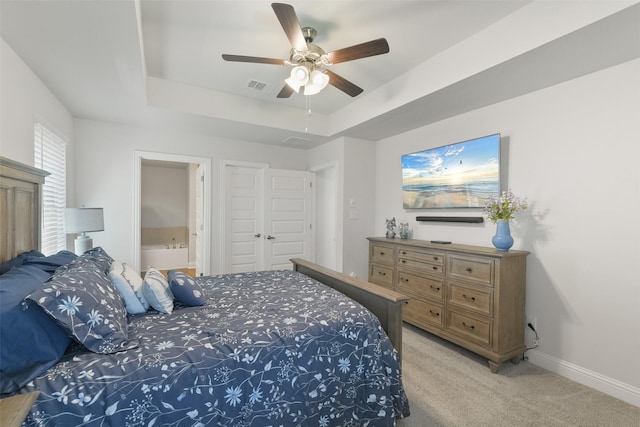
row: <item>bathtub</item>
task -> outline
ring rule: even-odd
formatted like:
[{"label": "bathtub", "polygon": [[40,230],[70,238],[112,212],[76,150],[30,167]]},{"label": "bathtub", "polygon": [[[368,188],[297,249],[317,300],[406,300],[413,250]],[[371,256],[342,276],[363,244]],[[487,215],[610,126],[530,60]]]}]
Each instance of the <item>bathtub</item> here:
[{"label": "bathtub", "polygon": [[143,245],[141,248],[141,267],[143,270],[151,267],[162,270],[188,267],[189,263],[188,258],[188,247],[179,247],[173,248],[171,245],[168,249],[166,245]]}]

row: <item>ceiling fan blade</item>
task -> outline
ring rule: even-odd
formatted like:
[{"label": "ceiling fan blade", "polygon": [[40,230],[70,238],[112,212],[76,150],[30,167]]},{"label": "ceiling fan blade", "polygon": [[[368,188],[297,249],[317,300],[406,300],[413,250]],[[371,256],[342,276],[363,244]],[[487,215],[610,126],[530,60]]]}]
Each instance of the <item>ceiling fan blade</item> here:
[{"label": "ceiling fan blade", "polygon": [[269,64],[278,65],[285,65],[285,61],[281,59],[265,58],[261,57],[247,56],[226,54],[222,54],[222,58],[226,61],[240,62],[257,63]]},{"label": "ceiling fan blade", "polygon": [[294,91],[289,85],[285,84],[279,93],[278,92],[277,98],[289,98],[294,92]]},{"label": "ceiling fan blade", "polygon": [[353,98],[363,92],[363,89],[359,87],[335,73],[329,70],[325,70],[325,71],[329,77],[329,84],[330,84],[349,95]]},{"label": "ceiling fan blade", "polygon": [[303,52],[308,50],[307,44],[294,8],[290,5],[281,3],[272,3],[272,7],[286,34],[293,48],[299,52]]},{"label": "ceiling fan blade", "polygon": [[387,53],[390,51],[388,43],[385,38],[378,39],[334,51],[327,53],[327,56],[329,63],[334,64],[358,59]]}]

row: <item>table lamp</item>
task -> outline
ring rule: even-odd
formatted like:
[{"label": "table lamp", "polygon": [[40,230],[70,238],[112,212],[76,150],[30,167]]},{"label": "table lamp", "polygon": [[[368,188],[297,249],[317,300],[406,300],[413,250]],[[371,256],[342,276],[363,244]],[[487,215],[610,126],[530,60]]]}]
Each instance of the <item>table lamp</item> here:
[{"label": "table lamp", "polygon": [[80,233],[75,240],[75,254],[80,255],[93,247],[93,240],[85,233],[100,231],[104,231],[103,208],[67,208],[65,211],[65,230],[66,234],[76,234]]}]

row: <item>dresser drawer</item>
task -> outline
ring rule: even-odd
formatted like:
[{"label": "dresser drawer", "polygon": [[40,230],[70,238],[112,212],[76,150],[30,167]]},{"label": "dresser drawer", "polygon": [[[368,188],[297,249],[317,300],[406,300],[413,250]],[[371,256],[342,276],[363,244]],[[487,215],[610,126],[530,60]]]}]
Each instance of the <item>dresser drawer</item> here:
[{"label": "dresser drawer", "polygon": [[444,265],[445,256],[444,253],[439,252],[423,251],[417,251],[408,249],[400,248],[398,251],[398,257],[401,258],[409,259],[425,263],[440,265]]},{"label": "dresser drawer", "polygon": [[449,283],[448,291],[448,302],[455,305],[477,312],[484,315],[493,316],[493,291],[487,288],[481,289],[472,288]]},{"label": "dresser drawer", "polygon": [[396,290],[401,293],[411,294],[420,297],[424,297],[433,299],[442,300],[444,296],[444,282],[440,280],[413,274],[400,270],[398,273],[398,280]]},{"label": "dresser drawer", "polygon": [[440,304],[420,300],[412,298],[403,306],[403,319],[408,322],[417,326],[428,325],[435,326],[442,328],[444,324],[444,313],[443,306]]},{"label": "dresser drawer", "polygon": [[369,280],[371,282],[388,288],[393,289],[393,268],[374,264],[370,265]]},{"label": "dresser drawer", "polygon": [[398,264],[399,268],[403,268],[410,269],[418,271],[425,272],[442,275],[444,274],[444,264],[433,264],[421,261],[399,257],[398,260]]},{"label": "dresser drawer", "polygon": [[460,278],[480,284],[493,286],[494,280],[494,259],[475,257],[469,257],[457,255],[450,255],[448,265],[448,276],[454,278]]},{"label": "dresser drawer", "polygon": [[455,334],[482,345],[491,346],[491,331],[492,323],[488,320],[482,320],[462,314],[454,310],[449,310],[447,318],[447,329]]},{"label": "dresser drawer", "polygon": [[371,245],[371,260],[374,262],[388,264],[394,264],[394,249],[395,248],[381,245]]}]

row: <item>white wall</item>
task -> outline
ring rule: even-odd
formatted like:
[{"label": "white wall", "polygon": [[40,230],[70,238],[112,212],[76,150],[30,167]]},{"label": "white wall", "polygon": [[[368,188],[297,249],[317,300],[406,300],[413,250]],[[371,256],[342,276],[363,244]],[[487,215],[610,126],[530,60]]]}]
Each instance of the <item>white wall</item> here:
[{"label": "white wall", "polygon": [[34,166],[34,120],[37,118],[61,136],[65,136],[69,143],[68,152],[67,192],[69,205],[73,206],[74,181],[73,170],[73,117],[68,110],[42,82],[3,39],[0,40],[0,155],[25,164]]},{"label": "white wall", "polygon": [[[309,165],[311,170],[324,165],[334,162],[338,164],[337,180],[339,191],[336,195],[338,216],[337,220],[340,231],[336,244],[338,256],[342,261],[337,269],[348,274],[353,273],[359,277],[366,280],[368,271],[368,242],[365,237],[373,235],[375,189],[373,185],[375,174],[375,153],[376,147],[375,142],[351,138],[340,138],[309,151]],[[353,210],[357,217],[353,219],[349,215]],[[353,208],[351,204],[352,199],[354,203]]]},{"label": "white wall", "polygon": [[141,227],[146,228],[179,227],[188,227],[189,187],[189,169],[185,168],[143,165],[141,169]]},{"label": "white wall", "polygon": [[133,264],[134,237],[134,151],[166,153],[211,158],[212,162],[211,186],[212,216],[212,235],[208,237],[212,243],[211,263],[212,273],[220,273],[218,246],[220,239],[220,212],[216,207],[220,202],[220,169],[222,160],[236,160],[267,163],[273,168],[299,170],[307,170],[307,152],[302,150],[251,143],[182,132],[170,132],[81,119],[76,119],[75,126],[77,167],[76,174],[76,199],[79,204],[104,207],[105,233],[94,233],[94,245],[104,247],[113,258]]},{"label": "white wall", "polygon": [[[637,218],[640,207],[640,143],[640,59],[609,69],[377,142],[375,227],[377,235],[384,235],[384,219],[393,216],[409,223],[417,239],[444,239],[462,243],[489,246],[496,227],[489,222],[481,226],[416,222],[414,216],[434,212],[402,210],[400,158],[402,154],[498,132],[508,139],[508,185],[519,196],[528,197],[532,208],[512,225],[516,249],[528,250],[526,312],[536,317],[541,346],[528,354],[532,361],[640,406],[640,371],[637,366],[640,349],[638,326],[640,322],[640,286],[634,270],[640,263],[640,227]],[[461,213],[454,211],[438,212],[443,215]]]}]

